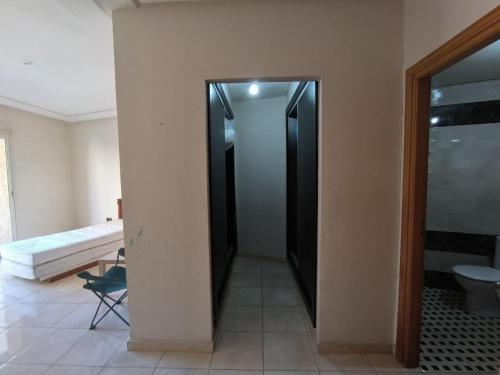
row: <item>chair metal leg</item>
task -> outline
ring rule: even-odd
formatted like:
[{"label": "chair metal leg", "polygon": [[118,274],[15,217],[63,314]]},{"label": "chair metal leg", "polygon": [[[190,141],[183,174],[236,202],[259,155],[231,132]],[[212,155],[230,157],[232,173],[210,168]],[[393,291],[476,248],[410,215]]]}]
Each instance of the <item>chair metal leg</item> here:
[{"label": "chair metal leg", "polygon": [[95,325],[94,322],[97,316],[103,301],[103,297],[99,296],[98,294],[94,292],[98,297],[100,300],[100,302],[93,317],[91,324],[89,329],[91,330],[95,329],[97,322]]},{"label": "chair metal leg", "polygon": [[[94,329],[107,315],[110,311],[112,311],[128,326],[129,326],[129,322],[125,319],[114,309],[117,304],[121,303],[128,293],[126,292],[117,300],[116,301],[107,295],[102,294],[102,296],[95,292],[94,292],[101,302],[100,302],[92,323],[91,328],[91,329]],[[108,308],[108,310],[100,317],[98,321],[94,323],[95,317],[96,317],[100,307],[103,302]],[[104,298],[108,298],[114,301],[113,305],[110,305]],[[92,327],[93,324],[93,328]]]}]

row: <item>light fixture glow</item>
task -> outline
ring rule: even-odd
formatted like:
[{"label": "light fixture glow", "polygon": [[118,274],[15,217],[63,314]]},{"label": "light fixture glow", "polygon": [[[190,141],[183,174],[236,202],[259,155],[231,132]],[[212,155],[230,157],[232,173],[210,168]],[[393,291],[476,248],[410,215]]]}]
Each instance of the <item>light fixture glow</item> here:
[{"label": "light fixture glow", "polygon": [[437,117],[432,117],[430,121],[432,123],[430,124],[436,125],[439,121],[439,117],[435,116]]},{"label": "light fixture glow", "polygon": [[254,83],[250,85],[249,89],[249,93],[252,95],[257,95],[259,91],[259,86],[256,84]]}]

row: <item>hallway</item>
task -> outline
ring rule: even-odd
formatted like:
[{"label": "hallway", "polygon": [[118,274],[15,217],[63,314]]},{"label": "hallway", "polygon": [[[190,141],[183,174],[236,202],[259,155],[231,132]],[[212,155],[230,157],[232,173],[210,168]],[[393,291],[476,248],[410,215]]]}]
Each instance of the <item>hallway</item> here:
[{"label": "hallway", "polygon": [[[275,371],[303,371],[299,375],[306,371],[310,374],[321,372],[337,372],[352,371],[360,373],[373,374],[391,371],[404,371],[391,355],[361,355],[335,354],[319,355],[316,350],[313,338],[314,332],[289,266],[285,263],[236,256],[229,280],[228,290],[216,339],[215,353],[206,356],[208,362],[211,355],[210,375],[222,375],[232,373],[218,370],[264,370],[268,375]],[[405,372],[418,370],[403,369]]]}]

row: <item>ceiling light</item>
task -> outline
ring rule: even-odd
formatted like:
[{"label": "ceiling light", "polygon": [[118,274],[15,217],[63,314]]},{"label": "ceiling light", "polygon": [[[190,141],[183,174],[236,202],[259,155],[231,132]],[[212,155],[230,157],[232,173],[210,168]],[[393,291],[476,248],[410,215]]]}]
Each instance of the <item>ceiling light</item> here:
[{"label": "ceiling light", "polygon": [[33,63],[33,61],[31,60],[25,60],[23,64],[27,66],[31,66]]},{"label": "ceiling light", "polygon": [[252,95],[257,95],[259,91],[259,86],[256,84],[254,83],[250,85],[249,89],[249,93]]},{"label": "ceiling light", "polygon": [[432,117],[430,121],[432,125],[436,125],[439,121],[439,117],[435,116],[437,117]]}]

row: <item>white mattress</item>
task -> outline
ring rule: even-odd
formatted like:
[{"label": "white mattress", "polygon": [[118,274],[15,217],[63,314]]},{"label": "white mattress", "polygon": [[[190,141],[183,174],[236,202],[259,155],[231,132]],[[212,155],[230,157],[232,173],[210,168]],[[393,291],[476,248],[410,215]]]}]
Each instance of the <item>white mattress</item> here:
[{"label": "white mattress", "polygon": [[70,270],[89,263],[98,259],[105,255],[116,251],[125,244],[122,240],[118,240],[92,248],[87,249],[50,262],[35,266],[31,266],[6,259],[1,259],[1,266],[3,271],[16,276],[28,279],[38,279],[43,280],[63,273]]},{"label": "white mattress", "polygon": [[8,260],[7,264],[13,262],[35,268],[35,266],[40,265],[76,254],[76,256],[85,256],[79,253],[87,250],[118,241],[123,241],[123,224],[122,220],[116,220],[104,223],[64,232],[41,236],[0,245],[0,254],[3,260]]}]

